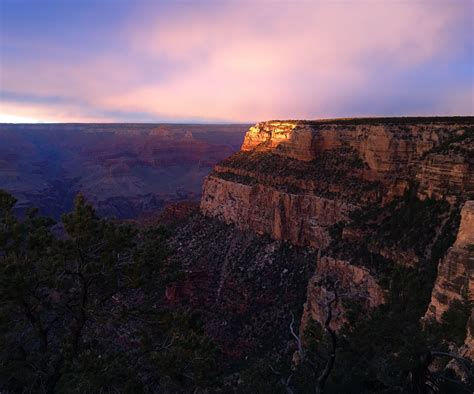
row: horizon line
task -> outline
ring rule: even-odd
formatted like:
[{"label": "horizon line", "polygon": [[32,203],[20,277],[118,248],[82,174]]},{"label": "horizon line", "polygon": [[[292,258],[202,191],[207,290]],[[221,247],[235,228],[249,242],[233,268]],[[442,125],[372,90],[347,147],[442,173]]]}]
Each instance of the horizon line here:
[{"label": "horizon line", "polygon": [[298,118],[276,119],[278,118],[264,120],[243,122],[166,122],[168,121],[162,122],[158,121],[154,122],[134,122],[130,121],[118,122],[44,122],[0,122],[0,125],[85,125],[89,124],[112,125],[120,124],[141,125],[153,125],[157,124],[164,125],[246,125],[267,122],[322,122],[341,121],[364,120],[368,119],[379,120],[402,119],[408,120],[411,119],[436,119],[440,120],[445,119],[459,119],[461,118],[474,119],[474,114],[468,115],[402,115],[392,116],[394,115],[368,116],[338,117],[297,119]]}]

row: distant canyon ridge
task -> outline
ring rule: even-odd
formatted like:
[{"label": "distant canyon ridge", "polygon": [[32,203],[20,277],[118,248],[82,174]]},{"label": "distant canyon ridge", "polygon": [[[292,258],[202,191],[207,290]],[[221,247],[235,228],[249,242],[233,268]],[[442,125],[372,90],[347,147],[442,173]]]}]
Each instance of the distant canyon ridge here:
[{"label": "distant canyon ridge", "polygon": [[246,131],[250,125],[156,124],[0,124],[0,188],[12,193],[19,201],[16,209],[21,210],[31,206],[38,207],[42,214],[58,218],[60,214],[71,209],[74,196],[81,192],[92,202],[101,216],[118,219],[138,219],[160,212],[167,204],[184,200],[199,201],[203,181],[215,164],[229,156],[239,149]]}]

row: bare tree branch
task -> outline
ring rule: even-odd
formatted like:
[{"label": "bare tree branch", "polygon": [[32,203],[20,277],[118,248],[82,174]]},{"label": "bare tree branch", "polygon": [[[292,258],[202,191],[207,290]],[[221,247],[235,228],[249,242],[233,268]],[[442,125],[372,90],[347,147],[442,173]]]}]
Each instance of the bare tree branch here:
[{"label": "bare tree branch", "polygon": [[333,316],[333,304],[338,302],[338,294],[337,289],[338,281],[336,281],[332,287],[333,287],[334,294],[333,298],[327,301],[327,315],[324,324],[324,329],[328,332],[331,342],[331,352],[328,361],[327,361],[324,369],[318,378],[315,391],[317,393],[323,393],[326,382],[332,369],[334,365],[336,355],[337,343],[337,337],[335,332],[330,326]]},{"label": "bare tree branch", "polygon": [[430,354],[433,357],[448,357],[457,360],[459,363],[470,377],[473,378],[474,376],[471,370],[472,368],[472,362],[469,360],[453,353],[447,352],[435,351],[431,351]]},{"label": "bare tree branch", "polygon": [[293,328],[294,322],[295,321],[293,312],[291,312],[291,320],[292,318],[289,328],[290,328],[290,332],[295,339],[297,343],[298,347],[298,351],[301,361],[303,361],[305,356],[305,352],[303,346],[302,347],[302,342],[299,336],[297,335],[296,334]]}]

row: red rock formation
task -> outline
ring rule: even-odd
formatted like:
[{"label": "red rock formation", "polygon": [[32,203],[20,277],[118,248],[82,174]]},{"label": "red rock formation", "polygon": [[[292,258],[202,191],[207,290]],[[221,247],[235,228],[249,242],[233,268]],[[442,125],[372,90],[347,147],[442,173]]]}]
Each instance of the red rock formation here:
[{"label": "red rock formation", "polygon": [[439,321],[443,313],[447,311],[454,300],[460,300],[467,299],[474,302],[474,271],[473,267],[474,259],[474,201],[467,201],[464,205],[461,211],[461,222],[455,243],[448,251],[447,255],[439,262],[437,278],[432,294],[431,302],[426,313],[425,318],[433,318]]},{"label": "red rock formation", "polygon": [[419,170],[416,175],[416,179],[420,182],[420,190],[424,196],[434,198],[439,198],[446,195],[446,189],[452,192],[456,191],[460,194],[471,195],[474,191],[474,167],[469,159],[461,155],[455,155],[429,154],[422,163]]},{"label": "red rock formation", "polygon": [[347,221],[350,211],[375,204],[382,205],[401,195],[415,179],[420,183],[419,197],[447,198],[452,202],[463,199],[473,191],[473,166],[468,154],[456,154],[450,150],[455,142],[464,138],[463,149],[474,147],[471,137],[474,120],[458,121],[454,119],[413,120],[344,120],[308,122],[304,121],[275,121],[259,123],[247,131],[241,151],[218,165],[204,183],[201,210],[205,215],[217,217],[240,228],[271,234],[274,238],[291,241],[296,244],[324,248],[329,244],[328,227],[340,221]]},{"label": "red rock formation", "polygon": [[412,124],[385,123],[382,119],[379,124],[371,122],[366,124],[362,122],[353,123],[349,120],[343,123],[336,121],[307,122],[303,121],[275,121],[259,123],[248,131],[241,149],[245,151],[255,150],[270,151],[277,154],[301,160],[309,161],[315,159],[320,152],[326,150],[331,150],[344,145],[349,145],[358,151],[371,170],[383,173],[404,169],[415,160],[420,159],[423,154],[439,144],[453,134],[466,129],[466,124],[460,124],[455,121],[437,123],[435,118],[432,123],[423,123],[417,124],[415,119]]},{"label": "red rock formation", "polygon": [[229,181],[213,176],[207,178],[201,203],[201,210],[205,215],[214,216],[228,223],[232,223],[241,229],[270,234],[276,239],[289,241],[298,245],[307,245],[319,248],[328,246],[330,238],[326,227],[342,220],[347,220],[347,213],[354,207],[350,204],[339,200],[334,200],[307,194],[295,194],[283,192],[271,187],[259,184],[253,185],[247,185]]},{"label": "red rock formation", "polygon": [[384,302],[384,293],[382,289],[367,269],[355,266],[346,261],[339,260],[328,257],[323,257],[317,264],[315,273],[308,283],[307,297],[302,318],[301,331],[303,331],[310,318],[321,323],[325,321],[328,311],[328,302],[337,295],[337,301],[332,307],[332,319],[330,323],[331,328],[335,330],[339,330],[347,320],[346,317],[346,312],[351,303],[357,303],[366,312]]},{"label": "red rock formation", "polygon": [[[444,312],[448,311],[454,300],[474,303],[474,201],[467,201],[464,205],[461,211],[461,222],[455,243],[448,251],[447,255],[439,262],[437,276],[430,303],[424,319],[433,319],[440,320]],[[473,337],[474,327],[474,311],[472,311],[467,326],[467,334],[464,346],[460,349],[459,354],[474,360],[474,341]]]}]

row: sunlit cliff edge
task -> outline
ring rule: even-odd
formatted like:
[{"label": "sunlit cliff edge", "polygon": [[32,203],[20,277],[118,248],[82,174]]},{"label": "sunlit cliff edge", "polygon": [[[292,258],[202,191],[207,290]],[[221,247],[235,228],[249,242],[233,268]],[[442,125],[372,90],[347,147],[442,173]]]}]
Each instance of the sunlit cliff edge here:
[{"label": "sunlit cliff edge", "polygon": [[[437,276],[425,317],[439,319],[455,300],[474,301],[473,263],[474,205],[474,117],[435,117],[431,118],[379,118],[312,121],[271,121],[258,123],[248,130],[240,151],[217,165],[204,182],[201,211],[204,215],[217,218],[242,230],[269,235],[275,239],[320,250],[313,277],[309,282],[302,327],[310,317],[320,322],[325,310],[320,300],[335,290],[327,283],[337,283],[346,300],[359,300],[363,311],[385,303],[386,291],[383,286],[385,262],[429,271],[431,266],[437,267]],[[474,320],[471,315],[463,354],[473,358],[472,325]],[[336,331],[346,322],[344,301],[337,308],[337,318],[330,322]],[[443,256],[438,256],[439,250],[453,242],[452,246]]]},{"label": "sunlit cliff edge", "polygon": [[329,239],[326,228],[339,221],[347,221],[348,213],[366,205],[385,204],[404,193],[413,182],[419,183],[418,194],[421,198],[445,198],[452,202],[472,198],[474,183],[472,159],[468,144],[472,144],[473,118],[442,118],[421,122],[414,118],[403,118],[402,122],[396,120],[378,121],[351,120],[327,122],[281,121],[262,122],[249,129],[239,152],[217,165],[205,182],[201,207],[203,212],[233,223],[242,228],[271,234],[278,239],[288,240],[294,243],[319,247],[328,245]]}]

